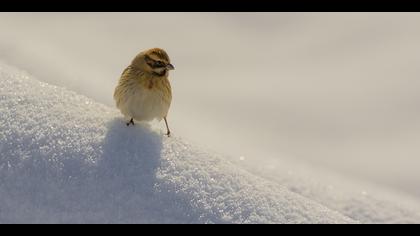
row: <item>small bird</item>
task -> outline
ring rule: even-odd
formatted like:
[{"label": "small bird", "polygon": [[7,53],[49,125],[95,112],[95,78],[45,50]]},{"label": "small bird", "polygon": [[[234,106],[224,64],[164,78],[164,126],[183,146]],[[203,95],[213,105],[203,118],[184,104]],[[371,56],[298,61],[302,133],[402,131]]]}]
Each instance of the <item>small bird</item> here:
[{"label": "small bird", "polygon": [[134,125],[134,120],[139,121],[149,121],[156,119],[160,121],[164,119],[167,131],[166,135],[170,136],[171,133],[168,125],[167,116],[171,104],[172,96],[171,86],[168,78],[169,70],[174,70],[174,66],[170,63],[170,59],[168,55],[163,49],[157,48],[153,48],[148,50],[141,52],[133,59],[131,63],[123,72],[120,78],[114,93],[114,98],[116,102],[116,106],[127,119],[127,126]]}]

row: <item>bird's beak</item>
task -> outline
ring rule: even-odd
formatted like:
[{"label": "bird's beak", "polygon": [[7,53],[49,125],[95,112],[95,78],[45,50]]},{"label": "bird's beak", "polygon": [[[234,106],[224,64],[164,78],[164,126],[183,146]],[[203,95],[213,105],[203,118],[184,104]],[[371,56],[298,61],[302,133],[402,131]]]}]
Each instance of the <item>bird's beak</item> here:
[{"label": "bird's beak", "polygon": [[176,68],[171,64],[167,64],[166,69],[169,70],[173,70]]}]

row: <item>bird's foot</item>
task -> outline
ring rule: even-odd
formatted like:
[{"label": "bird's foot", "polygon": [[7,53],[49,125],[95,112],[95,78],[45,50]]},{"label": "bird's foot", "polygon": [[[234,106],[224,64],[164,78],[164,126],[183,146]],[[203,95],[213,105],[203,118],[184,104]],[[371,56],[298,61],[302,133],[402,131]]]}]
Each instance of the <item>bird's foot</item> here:
[{"label": "bird's foot", "polygon": [[171,137],[171,132],[168,130],[166,134],[166,136]]},{"label": "bird's foot", "polygon": [[134,124],[135,126],[133,118],[127,123],[126,124],[128,127],[131,123],[134,127]]}]

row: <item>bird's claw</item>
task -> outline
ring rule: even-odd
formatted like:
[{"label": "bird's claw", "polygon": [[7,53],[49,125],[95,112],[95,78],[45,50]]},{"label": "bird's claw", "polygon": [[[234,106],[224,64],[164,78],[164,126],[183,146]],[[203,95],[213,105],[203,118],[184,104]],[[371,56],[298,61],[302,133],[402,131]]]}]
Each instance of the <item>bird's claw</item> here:
[{"label": "bird's claw", "polygon": [[133,126],[135,125],[133,119],[132,119],[127,123],[126,124],[128,127],[131,123]]}]

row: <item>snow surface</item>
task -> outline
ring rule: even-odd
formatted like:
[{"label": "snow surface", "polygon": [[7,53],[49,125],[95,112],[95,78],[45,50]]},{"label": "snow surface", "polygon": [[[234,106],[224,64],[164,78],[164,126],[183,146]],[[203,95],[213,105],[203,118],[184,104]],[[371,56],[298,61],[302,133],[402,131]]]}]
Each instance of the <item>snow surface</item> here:
[{"label": "snow surface", "polygon": [[117,13],[69,12],[1,12],[0,17],[0,50],[1,60],[25,70],[45,82],[64,87],[109,106],[114,107],[112,95],[121,72],[138,52],[153,47],[162,47],[168,52],[176,68],[171,75],[174,97],[170,112],[171,128],[185,140],[206,146],[236,159],[242,155],[250,165],[261,167],[275,159],[282,161],[286,158],[308,162],[346,175],[352,179],[358,178],[408,193],[420,200],[420,95],[419,65],[420,57],[420,13],[371,12],[331,13],[290,12],[282,13],[253,12],[243,13],[130,12]]},{"label": "snow surface", "polygon": [[0,164],[0,223],[204,223],[350,223],[354,221],[311,200],[295,194],[280,186],[251,174],[231,164],[223,158],[193,147],[176,137],[166,138],[146,125],[126,126],[117,111],[68,90],[37,81],[24,74],[3,65],[0,72],[0,120],[1,136],[0,149],[1,153]]},{"label": "snow surface", "polygon": [[[420,223],[419,206],[401,196],[395,201],[387,201],[367,193],[359,195],[309,180],[290,175],[284,166],[283,179],[272,181],[269,172],[254,174],[227,158],[187,143],[178,137],[167,138],[162,131],[147,124],[138,124],[134,127],[126,127],[118,111],[69,90],[41,82],[26,73],[5,64],[0,65],[0,223]],[[337,185],[344,184],[338,180]]]}]

